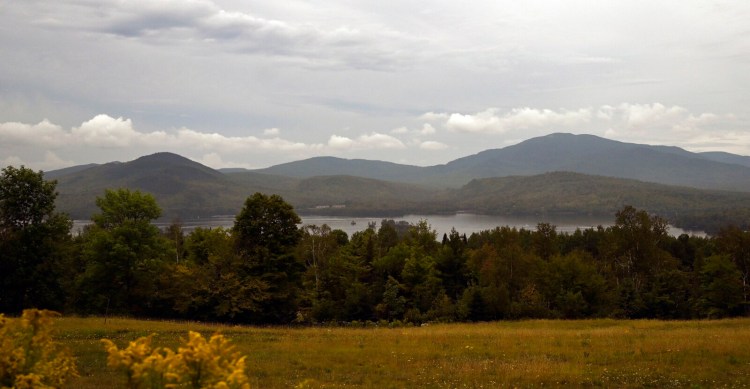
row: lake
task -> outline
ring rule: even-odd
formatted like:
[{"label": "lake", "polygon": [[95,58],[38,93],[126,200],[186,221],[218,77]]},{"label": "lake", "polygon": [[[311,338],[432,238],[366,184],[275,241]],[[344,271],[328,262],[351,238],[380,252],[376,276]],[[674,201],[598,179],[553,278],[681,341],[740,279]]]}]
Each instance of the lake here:
[{"label": "lake", "polygon": [[[464,213],[459,213],[454,215],[408,215],[401,217],[385,217],[397,222],[402,221],[415,224],[422,220],[426,220],[433,230],[437,231],[437,236],[440,240],[444,233],[449,233],[453,227],[460,233],[468,236],[475,232],[492,229],[499,226],[505,226],[535,230],[538,223],[545,222],[555,225],[558,232],[572,233],[577,229],[595,228],[600,225],[607,227],[613,224],[615,218],[575,217],[563,217],[542,219],[531,217],[518,217],[483,215]],[[365,230],[369,223],[374,223],[379,227],[382,217],[309,216],[301,216],[303,225],[321,225],[326,224],[333,229],[340,229],[344,231],[350,236],[356,232]],[[234,222],[234,217],[227,216],[183,221],[183,230],[187,233],[198,227],[220,227],[231,228]],[[678,236],[684,233],[696,236],[706,236],[702,231],[688,231],[671,226],[669,232],[672,236]],[[73,232],[78,232],[91,221],[83,220],[75,220]],[[154,223],[162,229],[171,223]]]}]

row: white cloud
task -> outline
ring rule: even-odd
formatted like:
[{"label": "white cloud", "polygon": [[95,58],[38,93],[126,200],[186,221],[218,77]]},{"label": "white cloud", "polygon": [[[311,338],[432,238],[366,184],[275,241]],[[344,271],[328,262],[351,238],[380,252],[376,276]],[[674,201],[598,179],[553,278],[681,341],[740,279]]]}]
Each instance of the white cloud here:
[{"label": "white cloud", "polygon": [[[114,118],[104,114],[100,114],[67,132],[46,120],[36,125],[31,125],[13,122],[0,124],[0,138],[6,146],[15,145],[45,147],[53,146],[59,149],[74,149],[83,146],[91,148],[125,150],[137,146],[143,150],[198,150],[207,151],[203,158],[214,158],[222,153],[232,153],[256,151],[299,152],[319,152],[348,150],[395,149],[406,149],[404,142],[393,136],[375,132],[352,138],[336,135],[332,135],[326,144],[297,142],[274,136],[282,132],[276,128],[264,130],[264,134],[274,137],[262,138],[254,136],[228,136],[218,133],[205,133],[186,128],[182,128],[170,133],[164,131],[142,132],[136,130],[131,119],[119,117]],[[214,160],[217,164],[222,162]],[[53,163],[54,159],[47,162]]]},{"label": "white cloud", "polygon": [[33,125],[15,122],[0,123],[0,143],[7,144],[13,143],[20,144],[35,144],[44,145],[49,147],[59,145],[66,142],[68,136],[60,126],[50,123],[46,118],[40,123]]},{"label": "white cloud", "polygon": [[619,106],[617,110],[622,116],[628,127],[651,126],[662,123],[670,123],[676,120],[680,120],[690,113],[684,108],[677,106],[668,107],[660,103],[648,104],[632,104],[624,103]]},{"label": "white cloud", "polygon": [[450,115],[446,113],[427,112],[420,116],[419,119],[427,121],[440,121],[448,119]]},{"label": "white cloud", "polygon": [[490,108],[474,114],[468,114],[454,113],[449,115],[444,125],[450,130],[459,132],[478,133],[504,133],[512,130],[556,126],[573,126],[589,122],[592,116],[591,109],[585,108],[574,111],[562,110],[558,112],[547,109],[536,109],[526,107],[522,108],[516,108],[504,114],[497,108]]},{"label": "white cloud", "polygon": [[276,137],[272,138],[260,138],[253,136],[235,137],[237,136],[227,136],[217,133],[204,133],[182,127],[171,140],[177,146],[188,147],[207,150],[232,151],[248,151],[256,149],[268,150],[291,151],[296,151],[314,148],[318,148],[320,145],[308,145],[304,143],[290,141]]},{"label": "white cloud", "polygon": [[348,150],[379,149],[402,149],[406,148],[403,142],[392,136],[374,132],[374,133],[362,135],[354,139],[336,135],[332,135],[328,142],[328,147],[333,150],[339,150],[337,151]]},{"label": "white cloud", "polygon": [[384,134],[377,133],[373,133],[368,135],[363,135],[358,138],[358,143],[360,147],[369,148],[394,149],[402,149],[407,147],[400,140],[392,136]]},{"label": "white cloud", "polygon": [[72,136],[90,146],[111,147],[128,147],[138,135],[133,129],[131,120],[120,117],[116,119],[104,114],[100,114],[90,120],[85,122],[80,127],[72,128]]},{"label": "white cloud", "polygon": [[390,131],[391,134],[402,135],[411,133],[421,135],[431,135],[436,133],[436,129],[432,125],[428,123],[424,123],[421,129],[411,130],[406,127],[399,127],[394,129]]},{"label": "white cloud", "polygon": [[707,127],[720,121],[727,123],[733,121],[733,115],[719,115],[712,113],[693,114],[688,109],[676,105],[668,106],[658,102],[650,104],[639,104],[623,103],[616,106],[606,105],[599,107],[595,116],[598,123],[602,123],[610,128],[603,134],[610,136],[627,136],[654,137],[658,140],[659,134],[667,140],[671,137],[677,142],[701,131],[714,130]]},{"label": "white cloud", "polygon": [[328,144],[329,147],[336,150],[350,149],[354,146],[355,142],[351,138],[336,135],[332,135],[329,139]]},{"label": "white cloud", "polygon": [[434,127],[430,124],[429,123],[425,123],[420,131],[420,134],[425,135],[431,135],[436,133],[436,131]]},{"label": "white cloud", "polygon": [[[732,124],[738,121],[734,114],[717,114],[709,112],[694,113],[682,106],[664,104],[657,102],[644,104],[625,103],[583,108],[572,110],[555,110],[525,107],[512,109],[504,112],[496,108],[491,108],[472,114],[455,113],[449,114],[427,113],[420,118],[431,118],[433,124],[443,126],[452,131],[465,134],[494,134],[500,136],[524,139],[553,132],[591,133],[628,142],[673,145],[689,148],[693,150],[731,150],[748,154],[747,143],[741,143],[746,138],[743,131]],[[739,141],[740,146],[733,145]]]},{"label": "white cloud", "polygon": [[448,148],[448,145],[445,144],[440,142],[434,141],[423,141],[419,146],[420,149],[427,150],[443,150]]},{"label": "white cloud", "polygon": [[43,160],[24,160],[17,156],[10,156],[1,160],[0,161],[0,167],[11,166],[19,167],[22,165],[37,170],[47,171],[75,165],[73,161],[63,159],[51,151],[45,151]]}]

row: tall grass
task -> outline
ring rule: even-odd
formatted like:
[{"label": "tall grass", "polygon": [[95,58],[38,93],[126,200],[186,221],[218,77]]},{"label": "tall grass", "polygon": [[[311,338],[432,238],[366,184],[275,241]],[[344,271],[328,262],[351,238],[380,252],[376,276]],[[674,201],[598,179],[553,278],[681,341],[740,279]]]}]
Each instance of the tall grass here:
[{"label": "tall grass", "polygon": [[230,339],[240,352],[248,356],[248,372],[253,387],[264,388],[293,387],[301,383],[308,387],[361,387],[400,388],[404,387],[473,388],[563,386],[612,387],[750,387],[750,318],[713,321],[630,321],[608,320],[554,321],[543,320],[470,324],[452,324],[397,328],[263,328],[184,322],[150,321],[116,318],[105,321],[100,318],[61,318],[56,321],[57,339],[71,348],[78,359],[81,376],[70,387],[83,388],[119,387],[125,382],[121,375],[106,368],[106,356],[99,339],[105,336],[120,344],[155,332],[154,345],[176,347],[190,330],[209,335],[218,331]]}]

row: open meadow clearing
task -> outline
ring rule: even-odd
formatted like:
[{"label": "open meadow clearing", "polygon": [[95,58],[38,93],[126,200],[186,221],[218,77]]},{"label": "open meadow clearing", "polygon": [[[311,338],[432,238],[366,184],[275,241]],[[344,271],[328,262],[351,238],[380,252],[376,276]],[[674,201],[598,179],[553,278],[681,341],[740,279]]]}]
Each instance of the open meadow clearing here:
[{"label": "open meadow clearing", "polygon": [[154,345],[176,349],[189,330],[208,335],[219,332],[229,338],[241,353],[248,356],[248,372],[253,388],[311,387],[367,387],[390,388],[415,387],[477,388],[563,386],[620,387],[748,387],[750,381],[750,318],[709,321],[668,321],[608,320],[552,321],[544,320],[466,324],[437,324],[420,327],[385,328],[269,328],[217,325],[188,322],[150,321],[119,318],[81,318],[65,317],[55,320],[55,337],[72,351],[77,359],[81,377],[72,381],[69,387],[82,388],[124,387],[124,373],[106,368],[106,355],[100,339],[109,338],[122,347],[139,337],[155,333]]}]

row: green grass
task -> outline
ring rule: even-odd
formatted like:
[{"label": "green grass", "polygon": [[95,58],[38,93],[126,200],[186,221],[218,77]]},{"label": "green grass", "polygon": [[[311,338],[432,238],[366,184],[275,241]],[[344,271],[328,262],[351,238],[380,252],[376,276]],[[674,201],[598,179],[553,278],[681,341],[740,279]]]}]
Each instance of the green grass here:
[{"label": "green grass", "polygon": [[99,339],[103,337],[112,339],[121,346],[138,337],[156,333],[154,344],[175,348],[191,329],[209,335],[217,331],[230,338],[240,351],[248,357],[248,372],[254,388],[290,388],[304,381],[311,387],[356,387],[401,388],[405,387],[470,388],[570,386],[579,387],[699,387],[750,387],[750,319],[707,321],[630,321],[608,320],[556,321],[544,320],[471,324],[430,325],[425,327],[389,328],[269,328],[230,326],[185,322],[151,321],[116,318],[105,321],[101,318],[66,318],[55,320],[56,336],[62,343],[71,348],[78,360],[81,378],[71,382],[70,387],[83,388],[123,387],[124,375],[106,368],[106,357]]}]

